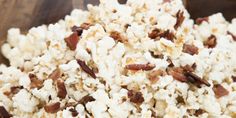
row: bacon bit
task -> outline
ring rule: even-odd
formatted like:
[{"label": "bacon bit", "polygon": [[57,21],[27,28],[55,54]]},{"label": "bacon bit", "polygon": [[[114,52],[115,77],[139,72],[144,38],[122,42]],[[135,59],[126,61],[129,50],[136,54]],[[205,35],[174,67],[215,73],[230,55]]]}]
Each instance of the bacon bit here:
[{"label": "bacon bit", "polygon": [[227,34],[231,35],[234,41],[236,41],[236,36],[232,33],[228,31],[227,30]]},{"label": "bacon bit", "polygon": [[160,32],[160,29],[154,28],[156,29],[152,30],[152,32],[148,34],[148,37],[152,39],[153,39],[157,38],[160,34],[161,30]]},{"label": "bacon bit", "polygon": [[184,100],[183,96],[179,96],[179,94],[176,98],[177,103],[181,104],[185,104],[185,100]]},{"label": "bacon bit", "polygon": [[199,25],[204,21],[208,22],[209,18],[207,17],[203,17],[201,18],[197,18],[195,22],[197,22],[195,23]]},{"label": "bacon bit", "polygon": [[198,76],[195,74],[191,72],[186,72],[185,75],[187,78],[188,82],[189,82],[197,86],[198,87],[200,87],[201,84],[204,84],[209,87],[210,85],[206,80],[202,79]]},{"label": "bacon bit", "polygon": [[78,103],[84,105],[88,103],[89,102],[95,101],[95,99],[91,96],[87,95],[85,96],[78,101]]},{"label": "bacon bit", "polygon": [[49,78],[55,81],[56,80],[61,77],[62,73],[60,69],[58,68],[57,68],[49,75],[48,79]]},{"label": "bacon bit", "polygon": [[48,113],[55,113],[60,110],[60,102],[55,102],[57,103],[54,103],[47,105],[44,106],[44,110]]},{"label": "bacon bit", "polygon": [[75,50],[78,42],[79,40],[79,38],[76,32],[73,32],[70,36],[64,39],[66,43],[70,50]]},{"label": "bacon bit", "polygon": [[5,108],[6,107],[0,106],[0,118],[8,118],[12,117]]},{"label": "bacon bit", "polygon": [[169,63],[168,67],[174,67],[174,65],[171,59],[168,57],[167,60],[168,64]]},{"label": "bacon bit", "polygon": [[142,70],[147,71],[151,70],[155,68],[155,65],[153,64],[148,63],[146,64],[130,64],[125,66],[125,69],[132,70]]},{"label": "bacon bit", "polygon": [[128,42],[128,40],[122,36],[121,35],[120,33],[116,31],[112,31],[110,34],[110,38],[111,37],[115,40],[119,42],[124,43]]},{"label": "bacon bit", "polygon": [[39,88],[38,89],[42,87],[43,85],[43,81],[39,80],[36,76],[36,75],[30,73],[29,76],[31,82],[30,87],[31,89],[35,88]]},{"label": "bacon bit", "polygon": [[157,58],[163,59],[164,57],[164,55],[162,53],[158,52],[149,51],[152,57]]},{"label": "bacon bit", "polygon": [[163,0],[163,3],[170,3],[172,1],[170,0]]},{"label": "bacon bit", "polygon": [[81,35],[83,32],[83,30],[88,30],[91,25],[92,27],[92,24],[88,23],[84,23],[82,24],[78,27],[79,26],[74,26],[70,29],[74,32],[77,32],[77,35],[80,36],[81,36]]},{"label": "bacon bit", "polygon": [[188,65],[186,65],[180,68],[183,68],[184,71],[189,72],[194,72],[194,71],[196,67],[194,66],[196,65],[195,62],[192,66]]},{"label": "bacon bit", "polygon": [[143,96],[141,92],[134,92],[133,90],[129,90],[128,93],[128,98],[130,98],[130,102],[137,103],[135,104],[140,104],[144,102],[144,100]]},{"label": "bacon bit", "polygon": [[236,76],[231,76],[231,77],[234,83],[235,81],[236,83]]},{"label": "bacon bit", "polygon": [[172,43],[175,37],[175,35],[171,32],[169,31],[171,30],[166,30],[168,31],[164,31],[164,32],[160,34],[161,39],[162,37],[167,39],[168,40],[172,41]]},{"label": "bacon bit", "polygon": [[72,108],[68,110],[71,112],[71,113],[73,117],[75,117],[79,114],[78,113],[74,108]]},{"label": "bacon bit", "polygon": [[91,69],[87,66],[85,62],[79,59],[77,59],[77,62],[80,66],[84,72],[85,72],[95,79],[96,77],[96,76],[92,69]]},{"label": "bacon bit", "polygon": [[198,117],[200,115],[206,112],[207,111],[201,110],[203,109],[199,109],[195,111],[194,115]]},{"label": "bacon bit", "polygon": [[187,80],[186,76],[185,76],[183,71],[185,71],[183,69],[179,67],[174,67],[176,68],[171,68],[167,69],[167,73],[173,76],[173,78],[181,82],[187,82]]},{"label": "bacon bit", "polygon": [[184,44],[183,47],[183,52],[187,53],[191,55],[198,54],[198,48],[196,46],[187,44]]},{"label": "bacon bit", "polygon": [[222,86],[223,85],[217,84],[213,86],[213,90],[215,94],[216,98],[220,98],[221,97],[229,94],[229,91]]},{"label": "bacon bit", "polygon": [[212,36],[208,37],[207,41],[204,41],[204,46],[208,47],[209,48],[214,48],[215,47],[217,43],[216,38],[214,35],[210,35]]},{"label": "bacon bit", "polygon": [[183,22],[185,18],[183,14],[184,14],[184,12],[179,10],[176,15],[177,18],[176,23],[174,26],[175,30],[176,29],[180,26],[181,26],[181,25]]},{"label": "bacon bit", "polygon": [[56,83],[58,91],[57,95],[59,98],[64,99],[66,97],[67,93],[67,91],[63,80],[62,79],[58,79]]},{"label": "bacon bit", "polygon": [[22,88],[23,90],[23,86],[14,86],[10,88],[10,91],[7,91],[3,93],[5,95],[9,97],[13,97],[11,95],[17,94]]},{"label": "bacon bit", "polygon": [[167,74],[162,70],[155,70],[153,71],[148,74],[148,78],[151,82],[153,85],[155,83],[160,79],[159,76],[163,76]]}]

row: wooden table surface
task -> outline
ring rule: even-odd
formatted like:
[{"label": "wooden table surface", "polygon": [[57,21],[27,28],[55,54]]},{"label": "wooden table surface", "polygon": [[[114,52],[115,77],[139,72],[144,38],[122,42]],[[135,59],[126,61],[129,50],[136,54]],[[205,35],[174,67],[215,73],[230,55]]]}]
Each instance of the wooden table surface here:
[{"label": "wooden table surface", "polygon": [[[0,14],[1,18],[0,23],[0,47],[3,42],[4,42],[6,38],[7,30],[12,27],[19,27],[23,32],[34,26],[38,26],[42,24],[47,24],[55,22],[62,18],[64,18],[65,15],[70,13],[73,8],[75,8],[86,9],[86,5],[89,3],[94,4],[98,4],[100,0],[0,0],[0,9],[1,7]],[[227,19],[231,19],[232,17],[236,17],[236,0],[185,0],[183,1],[188,1],[189,11],[193,19],[194,18],[201,16],[205,16],[221,11],[219,12],[224,12],[225,16]],[[0,63],[7,63],[7,60],[3,58],[3,57],[0,52]],[[119,0],[119,2],[123,3],[127,0]]]}]

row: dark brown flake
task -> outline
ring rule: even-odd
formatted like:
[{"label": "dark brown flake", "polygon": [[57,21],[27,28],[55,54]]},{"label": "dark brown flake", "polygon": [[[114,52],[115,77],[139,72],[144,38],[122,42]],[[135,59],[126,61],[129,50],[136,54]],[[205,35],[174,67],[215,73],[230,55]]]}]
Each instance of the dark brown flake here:
[{"label": "dark brown flake", "polygon": [[187,82],[188,81],[186,75],[185,77],[183,68],[178,67],[174,67],[172,68],[168,68],[167,71],[168,74],[172,75],[173,78],[181,82]]},{"label": "dark brown flake", "polygon": [[160,34],[161,31],[159,31],[161,30],[156,28],[152,30],[148,35],[149,38],[153,39],[157,38]]},{"label": "dark brown flake", "polygon": [[55,113],[59,111],[60,109],[60,102],[56,102],[56,103],[49,104],[44,106],[44,110],[48,113]]},{"label": "dark brown flake", "polygon": [[176,15],[177,21],[176,19],[176,24],[174,26],[175,30],[176,29],[180,26],[181,26],[185,18],[183,14],[184,14],[184,12],[180,10],[179,10]]},{"label": "dark brown flake", "polygon": [[162,76],[166,75],[165,71],[158,69],[160,70],[155,70],[151,72],[148,74],[148,78],[152,84],[156,83],[159,79],[160,76]]},{"label": "dark brown flake", "polygon": [[221,97],[229,94],[229,91],[222,86],[223,85],[217,84],[213,86],[213,90],[215,94],[216,98],[220,98]]},{"label": "dark brown flake", "polygon": [[208,22],[209,18],[207,17],[203,17],[201,18],[197,18],[195,22],[197,22],[195,23],[199,25],[204,21]]},{"label": "dark brown flake", "polygon": [[173,42],[175,37],[174,33],[173,33],[169,30],[167,30],[161,33],[160,34],[161,39],[162,37],[167,39],[168,40],[169,40]]},{"label": "dark brown flake", "polygon": [[84,72],[85,72],[95,79],[96,77],[96,76],[92,69],[91,69],[87,66],[85,62],[79,59],[77,59],[77,62],[80,66]]},{"label": "dark brown flake", "polygon": [[198,54],[198,48],[196,46],[188,44],[184,44],[183,47],[183,52],[187,53],[191,55]]},{"label": "dark brown flake", "polygon": [[77,33],[78,37],[79,35],[80,37],[83,32],[83,30],[88,30],[90,26],[93,26],[89,23],[85,23],[81,24],[78,28],[78,26],[73,26],[71,29],[72,31]]},{"label": "dark brown flake", "polygon": [[204,46],[208,48],[214,48],[215,47],[217,43],[215,35],[212,35],[209,37],[208,38],[205,42],[204,40]]},{"label": "dark brown flake", "polygon": [[232,37],[235,42],[236,40],[236,35],[235,35],[232,33],[228,31],[227,30],[227,34],[230,35],[232,36],[230,37]]},{"label": "dark brown flake", "polygon": [[84,105],[88,103],[89,102],[95,101],[95,99],[91,96],[87,95],[85,96],[78,101],[79,104],[83,104]]},{"label": "dark brown flake", "polygon": [[110,33],[110,37],[111,37],[115,40],[119,42],[124,43],[128,42],[128,40],[118,32],[117,31],[113,31]]},{"label": "dark brown flake", "polygon": [[204,84],[205,85],[209,87],[210,85],[206,80],[202,79],[198,76],[195,74],[191,72],[185,72],[185,74],[184,74],[186,77],[188,81],[189,82],[197,86],[198,87],[202,87],[200,85]]},{"label": "dark brown flake", "polygon": [[67,91],[63,80],[62,79],[58,79],[56,82],[58,92],[57,95],[59,98],[64,99],[66,97],[67,93]]},{"label": "dark brown flake", "polygon": [[236,76],[231,76],[231,77],[234,83],[235,81],[236,83]]},{"label": "dark brown flake", "polygon": [[152,57],[157,58],[163,59],[164,57],[164,55],[160,52],[149,51]]},{"label": "dark brown flake", "polygon": [[5,108],[6,107],[0,106],[0,118],[10,118],[11,116]]},{"label": "dark brown flake", "polygon": [[23,86],[12,86],[10,89],[10,91],[3,92],[3,94],[9,97],[12,97],[12,95],[17,94],[22,88],[23,90]]},{"label": "dark brown flake", "polygon": [[148,35],[149,38],[156,40],[160,40],[160,38],[167,38],[165,39],[169,40],[173,42],[175,37],[174,33],[173,33],[169,30],[163,31],[159,29],[156,28],[152,30]]},{"label": "dark brown flake", "polygon": [[130,64],[125,66],[125,69],[132,70],[137,70],[135,71],[142,70],[147,71],[151,70],[155,68],[155,65],[153,64],[148,63],[146,64]]},{"label": "dark brown flake", "polygon": [[74,118],[75,117],[79,114],[78,113],[74,108],[70,108],[69,110]]},{"label": "dark brown flake", "polygon": [[206,112],[206,111],[203,110],[203,109],[199,109],[195,111],[194,115],[198,117],[199,116]]},{"label": "dark brown flake", "polygon": [[60,69],[58,68],[57,68],[49,75],[48,79],[49,78],[55,81],[59,78],[61,77],[62,73]]},{"label": "dark brown flake", "polygon": [[143,96],[141,92],[136,92],[132,90],[129,90],[128,93],[128,97],[130,100],[130,102],[132,102],[136,104],[141,104],[145,101],[144,100]]},{"label": "dark brown flake", "polygon": [[64,39],[66,43],[70,50],[75,50],[78,42],[79,40],[79,36],[78,38],[77,32],[73,32],[70,36]]},{"label": "dark brown flake", "polygon": [[29,76],[31,82],[30,87],[31,88],[38,88],[38,89],[42,87],[43,85],[43,81],[38,79],[36,75],[30,73]]}]

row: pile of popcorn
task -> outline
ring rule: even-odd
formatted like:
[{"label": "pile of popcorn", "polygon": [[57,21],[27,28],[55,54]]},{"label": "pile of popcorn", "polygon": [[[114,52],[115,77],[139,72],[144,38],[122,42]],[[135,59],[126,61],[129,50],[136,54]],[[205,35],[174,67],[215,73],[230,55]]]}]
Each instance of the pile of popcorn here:
[{"label": "pile of popcorn", "polygon": [[12,117],[17,118],[68,118],[72,117],[85,118],[176,118],[225,118],[236,117],[236,19],[232,19],[231,23],[225,20],[220,12],[209,17],[199,18],[195,21],[191,19],[181,0],[128,0],[126,4],[121,4],[116,0],[100,0],[100,5],[96,6],[88,5],[88,11],[84,11],[76,9],[71,12],[71,14],[54,24],[40,26],[31,28],[27,34],[22,34],[18,28],[13,28],[8,31],[7,41],[2,47],[2,53],[10,62],[10,66],[0,65],[0,118],[6,118]]}]

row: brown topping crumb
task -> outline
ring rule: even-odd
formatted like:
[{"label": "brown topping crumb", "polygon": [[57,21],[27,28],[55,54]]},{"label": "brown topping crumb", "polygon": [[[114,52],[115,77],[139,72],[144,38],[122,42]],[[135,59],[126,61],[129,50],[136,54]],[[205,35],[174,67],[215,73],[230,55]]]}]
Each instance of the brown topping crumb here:
[{"label": "brown topping crumb", "polygon": [[212,35],[209,37],[208,38],[205,42],[204,40],[204,46],[208,47],[209,48],[214,48],[215,47],[217,43],[216,38],[214,35]]},{"label": "brown topping crumb", "polygon": [[175,37],[174,33],[170,32],[170,30],[166,30],[168,31],[164,31],[164,32],[160,34],[160,37],[166,38],[168,40],[172,41],[172,43]]},{"label": "brown topping crumb", "polygon": [[221,97],[229,94],[229,91],[222,86],[223,85],[217,84],[213,86],[213,90],[215,94],[216,98],[220,98]]},{"label": "brown topping crumb", "polygon": [[76,32],[73,32],[70,36],[64,39],[66,43],[70,50],[75,50],[78,42],[79,40],[79,38]]},{"label": "brown topping crumb", "polygon": [[196,46],[187,44],[184,44],[183,48],[183,52],[187,53],[191,55],[198,54],[198,48]]},{"label": "brown topping crumb", "polygon": [[198,76],[195,74],[191,72],[186,72],[185,75],[187,78],[188,82],[189,82],[197,86],[198,87],[200,87],[201,84],[204,84],[209,87],[210,85],[206,80],[202,79]]},{"label": "brown topping crumb", "polygon": [[149,51],[152,57],[157,58],[163,59],[164,57],[164,55],[162,53],[158,52]]},{"label": "brown topping crumb", "polygon": [[190,72],[194,72],[195,68],[196,70],[196,65],[195,62],[192,66],[188,65],[186,65],[180,68],[183,68],[185,70],[183,71]]},{"label": "brown topping crumb", "polygon": [[173,76],[173,78],[179,81],[183,82],[187,82],[187,80],[186,76],[185,76],[183,71],[185,71],[183,69],[179,67],[174,67],[176,68],[171,68],[167,69],[167,73]]},{"label": "brown topping crumb", "polygon": [[128,42],[128,40],[118,32],[117,31],[113,31],[110,33],[110,37],[111,37],[115,40],[119,42],[124,43]]},{"label": "brown topping crumb", "polygon": [[169,58],[167,58],[167,62],[169,63],[168,67],[174,67],[174,65],[171,59]]},{"label": "brown topping crumb", "polygon": [[235,35],[232,33],[228,31],[227,30],[227,34],[231,35],[234,41],[236,41],[236,35]]},{"label": "brown topping crumb", "polygon": [[126,29],[132,25],[128,24],[127,24],[124,26]]},{"label": "brown topping crumb", "polygon": [[68,110],[71,112],[71,113],[73,117],[75,117],[79,114],[78,113],[74,108],[72,108]]},{"label": "brown topping crumb", "polygon": [[174,27],[176,30],[180,25],[181,27],[182,22],[183,24],[184,18],[185,18],[183,14],[184,14],[184,12],[179,10],[176,15],[177,19],[176,24],[175,23]]},{"label": "brown topping crumb", "polygon": [[36,76],[36,75],[30,73],[29,76],[31,82],[30,87],[31,88],[38,88],[38,89],[42,87],[43,85],[43,81],[39,80]]},{"label": "brown topping crumb", "polygon": [[95,79],[96,77],[96,76],[92,69],[91,69],[87,66],[85,62],[79,59],[77,59],[77,62],[80,66],[84,72],[85,72]]},{"label": "brown topping crumb", "polygon": [[48,79],[49,78],[55,81],[56,80],[61,77],[62,73],[60,69],[58,68],[57,68],[49,75]]},{"label": "brown topping crumb", "polygon": [[78,101],[79,104],[83,104],[84,105],[88,103],[89,102],[95,101],[95,99],[91,96],[87,95],[85,96]]},{"label": "brown topping crumb", "polygon": [[185,100],[184,100],[183,96],[178,95],[176,98],[177,103],[181,104],[185,104]]},{"label": "brown topping crumb", "polygon": [[153,71],[148,74],[148,78],[151,82],[152,84],[156,83],[159,79],[159,76],[163,76],[166,75],[165,71],[161,70],[155,70]]},{"label": "brown topping crumb", "polygon": [[11,116],[5,108],[6,107],[0,106],[0,118],[10,118]]},{"label": "brown topping crumb", "polygon": [[125,69],[132,70],[137,70],[135,71],[139,70],[143,70],[147,71],[151,70],[155,68],[155,65],[153,64],[148,63],[146,64],[130,64],[125,66]]},{"label": "brown topping crumb", "polygon": [[204,111],[203,109],[199,109],[195,111],[194,115],[198,117],[200,115],[201,115],[207,111]]},{"label": "brown topping crumb", "polygon": [[236,83],[236,76],[231,76],[231,77],[234,83],[235,81]]},{"label": "brown topping crumb", "polygon": [[161,31],[159,30],[161,29],[157,29],[157,28],[153,30],[152,31],[152,32],[148,34],[148,37],[152,39],[154,39],[158,37]]},{"label": "brown topping crumb", "polygon": [[62,79],[58,79],[56,82],[58,92],[57,95],[59,98],[64,99],[66,97],[67,93],[67,91],[63,80]]},{"label": "brown topping crumb", "polygon": [[207,17],[203,17],[201,18],[197,18],[195,22],[197,22],[195,23],[199,25],[204,21],[208,22],[209,18]]},{"label": "brown topping crumb", "polygon": [[172,1],[170,0],[163,0],[163,3],[170,3]]},{"label": "brown topping crumb", "polygon": [[78,36],[82,36],[81,35],[83,31],[84,30],[88,30],[91,25],[92,27],[92,24],[88,23],[84,23],[82,24],[78,27],[79,26],[73,26],[71,29],[72,31],[77,33]]},{"label": "brown topping crumb", "polygon": [[23,90],[23,86],[14,86],[10,88],[10,91],[7,91],[3,93],[3,94],[7,96],[12,97],[12,95],[17,94],[22,88]]},{"label": "brown topping crumb", "polygon": [[44,110],[48,113],[55,113],[60,110],[60,102],[55,102],[57,103],[54,103],[47,105],[44,106]]},{"label": "brown topping crumb", "polygon": [[137,104],[141,104],[145,101],[144,100],[143,96],[141,92],[136,92],[132,90],[129,90],[128,93],[128,98],[130,98],[130,102],[132,102]]}]

